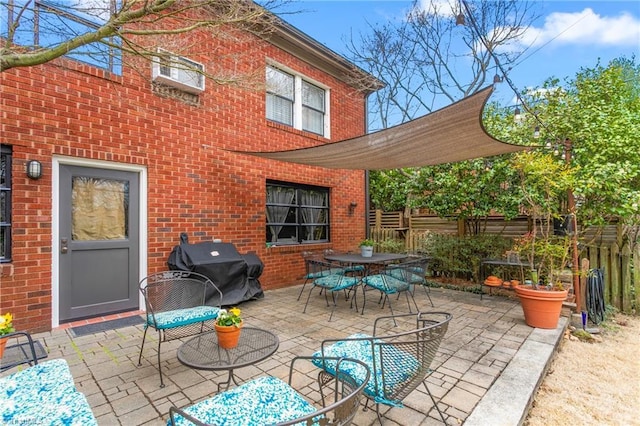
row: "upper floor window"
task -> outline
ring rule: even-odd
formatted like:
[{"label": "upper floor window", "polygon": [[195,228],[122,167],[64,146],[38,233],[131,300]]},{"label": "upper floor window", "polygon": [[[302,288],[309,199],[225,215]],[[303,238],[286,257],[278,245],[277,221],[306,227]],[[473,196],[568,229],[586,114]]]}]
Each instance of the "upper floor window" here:
[{"label": "upper floor window", "polygon": [[268,119],[302,130],[328,137],[328,116],[327,112],[328,98],[328,91],[318,85],[313,83],[301,76],[286,72],[272,66],[267,66],[266,73],[267,90],[266,101],[266,115]]},{"label": "upper floor window", "polygon": [[11,147],[0,144],[0,262],[5,262],[11,260],[11,166],[12,162]]},{"label": "upper floor window", "polygon": [[266,217],[267,215],[266,239],[267,243],[278,244],[292,244],[324,242],[329,241],[329,189],[327,188],[276,182],[267,182],[267,188]]}]

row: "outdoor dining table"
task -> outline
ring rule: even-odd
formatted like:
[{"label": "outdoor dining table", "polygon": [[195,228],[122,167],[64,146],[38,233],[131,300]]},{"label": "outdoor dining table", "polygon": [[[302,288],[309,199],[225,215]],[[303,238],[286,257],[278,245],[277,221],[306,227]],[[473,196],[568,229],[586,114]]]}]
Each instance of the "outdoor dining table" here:
[{"label": "outdoor dining table", "polygon": [[[407,259],[409,257],[407,254],[399,253],[374,253],[369,257],[365,257],[358,253],[333,253],[324,255],[326,260],[339,263],[348,266],[363,266],[363,273],[359,284],[362,285],[363,298],[366,298],[365,293],[365,287],[362,283],[364,278],[370,274],[373,267],[383,267],[389,264]],[[362,314],[364,314],[364,306],[363,304]]]}]

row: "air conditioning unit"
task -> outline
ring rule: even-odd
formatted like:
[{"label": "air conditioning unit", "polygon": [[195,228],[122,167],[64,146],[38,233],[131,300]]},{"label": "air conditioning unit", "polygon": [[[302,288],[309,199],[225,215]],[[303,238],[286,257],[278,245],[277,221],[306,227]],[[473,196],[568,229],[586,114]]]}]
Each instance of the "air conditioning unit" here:
[{"label": "air conditioning unit", "polygon": [[158,49],[158,55],[152,60],[152,77],[154,81],[176,88],[189,93],[197,94],[203,91],[205,87],[204,68],[202,64],[196,62],[180,56],[174,55],[169,52]]}]

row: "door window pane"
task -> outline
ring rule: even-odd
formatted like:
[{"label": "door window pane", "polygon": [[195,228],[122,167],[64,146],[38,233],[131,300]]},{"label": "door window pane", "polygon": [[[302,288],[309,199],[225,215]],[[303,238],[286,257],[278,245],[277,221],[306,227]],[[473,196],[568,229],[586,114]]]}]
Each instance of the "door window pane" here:
[{"label": "door window pane", "polygon": [[72,179],[72,239],[80,241],[105,240],[124,239],[128,237],[128,215],[129,197],[128,182],[124,181],[77,176]]}]

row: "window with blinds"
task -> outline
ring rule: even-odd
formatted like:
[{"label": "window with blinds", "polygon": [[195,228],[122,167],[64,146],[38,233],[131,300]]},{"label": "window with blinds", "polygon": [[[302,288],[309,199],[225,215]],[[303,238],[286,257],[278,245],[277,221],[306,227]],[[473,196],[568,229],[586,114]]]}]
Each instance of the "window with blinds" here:
[{"label": "window with blinds", "polygon": [[309,81],[302,76],[271,66],[267,66],[266,73],[266,115],[267,119],[305,131],[329,137],[327,111],[328,99],[328,91],[320,86]]}]

